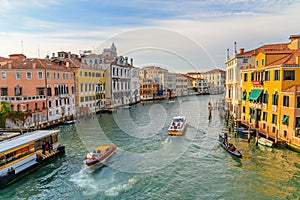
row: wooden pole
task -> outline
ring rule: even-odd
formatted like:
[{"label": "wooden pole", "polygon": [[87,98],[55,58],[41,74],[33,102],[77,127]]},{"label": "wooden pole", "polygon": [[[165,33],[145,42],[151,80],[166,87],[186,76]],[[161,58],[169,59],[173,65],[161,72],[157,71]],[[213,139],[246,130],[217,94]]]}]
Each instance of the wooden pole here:
[{"label": "wooden pole", "polygon": [[250,138],[251,125],[249,123],[248,132],[248,142],[250,142],[250,140],[251,136]]}]

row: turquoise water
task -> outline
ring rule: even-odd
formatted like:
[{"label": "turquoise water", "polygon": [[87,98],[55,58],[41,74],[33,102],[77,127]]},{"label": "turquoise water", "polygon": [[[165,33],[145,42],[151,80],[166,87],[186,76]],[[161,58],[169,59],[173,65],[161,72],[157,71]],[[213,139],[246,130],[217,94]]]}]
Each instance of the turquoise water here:
[{"label": "turquoise water", "polygon": [[[213,110],[212,120],[208,121],[208,111],[207,106],[209,101],[214,102],[222,96],[198,96],[191,97],[189,102],[182,102],[167,103],[166,101],[148,102],[144,104],[138,104],[127,110],[120,110],[116,113],[99,115],[80,120],[78,124],[56,127],[61,130],[60,142],[66,146],[66,155],[43,167],[12,185],[0,191],[0,199],[156,199],[300,199],[300,157],[298,153],[282,148],[276,148],[272,149],[255,146],[253,138],[249,144],[246,138],[235,138],[229,133],[229,138],[243,154],[243,159],[236,158],[225,151],[217,142],[219,132],[224,129],[224,121],[219,116],[217,110]],[[83,164],[82,160],[89,151],[98,145],[110,142],[115,143],[118,147],[117,153],[106,162],[107,166],[101,165],[89,169]],[[188,123],[186,134],[182,137],[168,136],[167,130],[172,118],[177,115],[186,115]]]}]

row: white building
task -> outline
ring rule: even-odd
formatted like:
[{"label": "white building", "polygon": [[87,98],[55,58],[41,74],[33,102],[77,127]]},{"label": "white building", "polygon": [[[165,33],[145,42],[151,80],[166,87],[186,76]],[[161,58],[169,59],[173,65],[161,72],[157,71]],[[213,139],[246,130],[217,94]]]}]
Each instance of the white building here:
[{"label": "white building", "polygon": [[176,95],[176,75],[175,73],[161,72],[160,72],[158,76],[159,84],[159,90],[163,91],[164,95],[169,95],[167,96],[172,97]]},{"label": "white building", "polygon": [[206,79],[209,87],[210,93],[211,94],[220,94],[224,93],[225,89],[225,71],[220,69],[216,69],[201,73],[201,78]]},{"label": "white building", "polygon": [[236,50],[232,58],[229,58],[229,51],[228,49],[227,55],[227,59],[225,63],[226,67],[226,97],[227,107],[229,110],[230,114],[238,119],[242,118],[241,117],[241,100],[242,96],[241,79],[241,69],[254,63],[255,59],[255,55],[253,51],[246,52],[245,53],[243,48],[241,48],[239,53],[237,55]]},{"label": "white building", "polygon": [[[131,58],[131,64],[128,63],[128,58],[126,57],[120,56],[116,62],[111,63],[110,67],[106,71],[106,104],[108,109],[116,108],[122,106],[129,105],[134,102],[132,102],[132,95],[136,94],[138,90],[137,85],[138,83],[138,87],[139,87],[137,75],[137,71],[135,69],[134,72],[134,76],[133,81],[131,81],[132,75],[131,76],[132,65],[133,60]],[[133,91],[131,87],[135,87]],[[139,95],[137,95],[138,100],[139,99]]]}]

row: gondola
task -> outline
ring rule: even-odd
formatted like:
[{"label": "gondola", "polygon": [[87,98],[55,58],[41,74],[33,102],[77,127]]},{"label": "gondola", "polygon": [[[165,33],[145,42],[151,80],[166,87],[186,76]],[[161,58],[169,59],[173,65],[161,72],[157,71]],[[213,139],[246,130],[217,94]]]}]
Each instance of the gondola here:
[{"label": "gondola", "polygon": [[236,148],[233,144],[227,141],[228,142],[225,142],[223,136],[219,134],[219,142],[222,147],[231,154],[237,157],[242,158],[242,155]]}]

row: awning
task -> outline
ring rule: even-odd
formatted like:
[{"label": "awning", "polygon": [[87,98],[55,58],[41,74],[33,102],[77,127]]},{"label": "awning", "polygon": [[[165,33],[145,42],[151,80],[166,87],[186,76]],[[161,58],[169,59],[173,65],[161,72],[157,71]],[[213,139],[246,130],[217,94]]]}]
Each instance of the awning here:
[{"label": "awning", "polygon": [[250,94],[248,98],[248,101],[255,100],[259,99],[258,98],[261,94],[263,90],[264,89],[253,89]]},{"label": "awning", "polygon": [[288,120],[289,116],[288,115],[284,115],[284,117],[282,121],[282,123],[286,123]]},{"label": "awning", "polygon": [[240,99],[245,100],[246,96],[246,92],[244,92],[243,97]]}]

